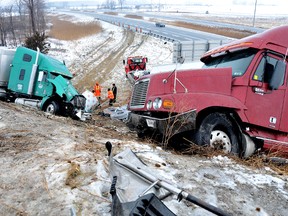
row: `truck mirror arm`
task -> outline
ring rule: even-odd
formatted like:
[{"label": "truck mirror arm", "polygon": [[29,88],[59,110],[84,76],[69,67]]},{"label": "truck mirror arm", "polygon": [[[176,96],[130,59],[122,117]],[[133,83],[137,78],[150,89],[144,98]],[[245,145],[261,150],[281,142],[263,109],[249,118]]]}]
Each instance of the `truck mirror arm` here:
[{"label": "truck mirror arm", "polygon": [[174,84],[174,93],[178,93],[176,91],[176,85],[177,81],[185,90],[185,93],[189,92],[188,91],[184,84],[177,78],[177,76],[176,67],[169,75],[167,78],[162,80],[163,84],[166,84],[167,83],[169,78],[171,77],[173,73],[175,73]]}]

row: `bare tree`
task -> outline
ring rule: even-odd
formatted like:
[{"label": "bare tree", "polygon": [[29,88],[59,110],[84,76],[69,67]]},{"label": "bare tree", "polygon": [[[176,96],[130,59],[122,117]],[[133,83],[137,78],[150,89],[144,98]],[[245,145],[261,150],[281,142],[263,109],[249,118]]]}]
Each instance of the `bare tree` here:
[{"label": "bare tree", "polygon": [[8,29],[12,36],[13,45],[16,46],[17,44],[16,36],[15,31],[14,25],[15,21],[14,23],[13,9],[13,5],[10,6],[6,9],[8,9],[9,19],[9,29]]},{"label": "bare tree", "polygon": [[113,9],[115,9],[116,5],[116,4],[115,0],[106,0],[106,8]]},{"label": "bare tree", "polygon": [[31,25],[32,34],[34,34],[38,31],[42,30],[43,32],[44,28],[43,25],[45,25],[44,13],[44,9],[45,3],[44,5],[44,0],[22,0],[24,4],[28,10],[29,15],[30,19]]},{"label": "bare tree", "polygon": [[22,43],[24,38],[26,37],[26,32],[29,31],[29,24],[28,20],[27,13],[25,13],[25,5],[23,1],[24,0],[14,0],[14,5],[15,11],[19,12],[18,13],[18,17],[17,15],[14,19],[14,23],[16,34],[17,39],[18,37],[19,43]]},{"label": "bare tree", "polygon": [[44,32],[46,27],[45,14],[44,10],[45,6],[45,4],[44,0],[37,0],[36,9],[36,14],[38,19],[37,20],[37,30],[40,32]]},{"label": "bare tree", "polygon": [[120,5],[122,11],[123,5],[125,2],[125,0],[118,0],[118,1]]},{"label": "bare tree", "polygon": [[34,2],[38,0],[23,0],[23,2],[27,8],[28,10],[29,15],[31,24],[32,32],[34,35],[36,32],[35,16],[35,14],[36,8]]},{"label": "bare tree", "polygon": [[22,16],[23,17],[24,12],[23,1],[21,0],[14,0],[17,10],[17,11],[21,20]]},{"label": "bare tree", "polygon": [[0,45],[2,46],[6,46],[7,44],[6,38],[7,38],[8,25],[6,16],[7,12],[7,8],[0,8],[0,38],[1,42]]}]

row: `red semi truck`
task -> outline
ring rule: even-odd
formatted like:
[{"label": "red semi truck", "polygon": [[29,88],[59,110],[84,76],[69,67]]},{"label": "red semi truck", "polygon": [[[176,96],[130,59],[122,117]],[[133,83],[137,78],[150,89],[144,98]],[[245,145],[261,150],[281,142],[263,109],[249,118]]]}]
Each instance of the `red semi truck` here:
[{"label": "red semi truck", "polygon": [[283,152],[288,152],[288,88],[287,84],[288,78],[287,60],[288,44],[288,26],[282,26],[235,41],[207,52],[200,58],[204,65],[201,69],[196,69],[166,72],[147,75],[142,77],[135,83],[129,105],[130,114],[129,119],[129,125],[135,127],[139,136],[154,133],[162,134],[163,137],[181,135],[200,145],[208,145],[245,157],[252,155],[256,149],[262,148],[279,149]]}]

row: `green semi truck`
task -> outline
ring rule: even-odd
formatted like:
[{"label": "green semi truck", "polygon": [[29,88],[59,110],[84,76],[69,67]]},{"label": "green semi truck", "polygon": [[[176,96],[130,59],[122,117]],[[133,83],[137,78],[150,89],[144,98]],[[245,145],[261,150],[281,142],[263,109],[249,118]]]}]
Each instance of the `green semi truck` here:
[{"label": "green semi truck", "polygon": [[57,115],[69,116],[73,118],[78,118],[84,120],[91,116],[89,113],[85,112],[86,98],[77,91],[71,83],[72,75],[63,62],[61,62],[45,54],[23,47],[19,47],[15,50],[9,49],[4,47],[0,47],[0,98],[2,99],[20,104],[37,107],[46,112]]}]

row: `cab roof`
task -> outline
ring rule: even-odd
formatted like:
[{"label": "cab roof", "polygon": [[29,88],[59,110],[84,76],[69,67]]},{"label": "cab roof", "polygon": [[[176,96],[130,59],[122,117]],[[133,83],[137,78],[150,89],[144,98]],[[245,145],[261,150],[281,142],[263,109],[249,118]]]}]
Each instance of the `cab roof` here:
[{"label": "cab roof", "polygon": [[[38,62],[38,66],[39,70],[42,70],[50,72],[56,74],[61,75],[65,77],[72,78],[73,76],[66,66],[61,62],[60,61],[42,53],[40,53],[39,56]],[[17,54],[20,55],[26,54],[31,55],[32,59],[31,60],[32,63],[35,63],[36,58],[37,54],[37,51],[23,47],[18,47],[16,51]]]},{"label": "cab roof", "polygon": [[252,35],[229,43],[219,47],[211,50],[207,52],[201,57],[201,61],[204,62],[207,58],[211,58],[214,55],[225,52],[230,50],[239,49],[249,48],[264,49],[270,49],[280,53],[284,54],[287,52],[288,44],[288,25],[284,26],[282,26],[270,29],[258,34]]}]

